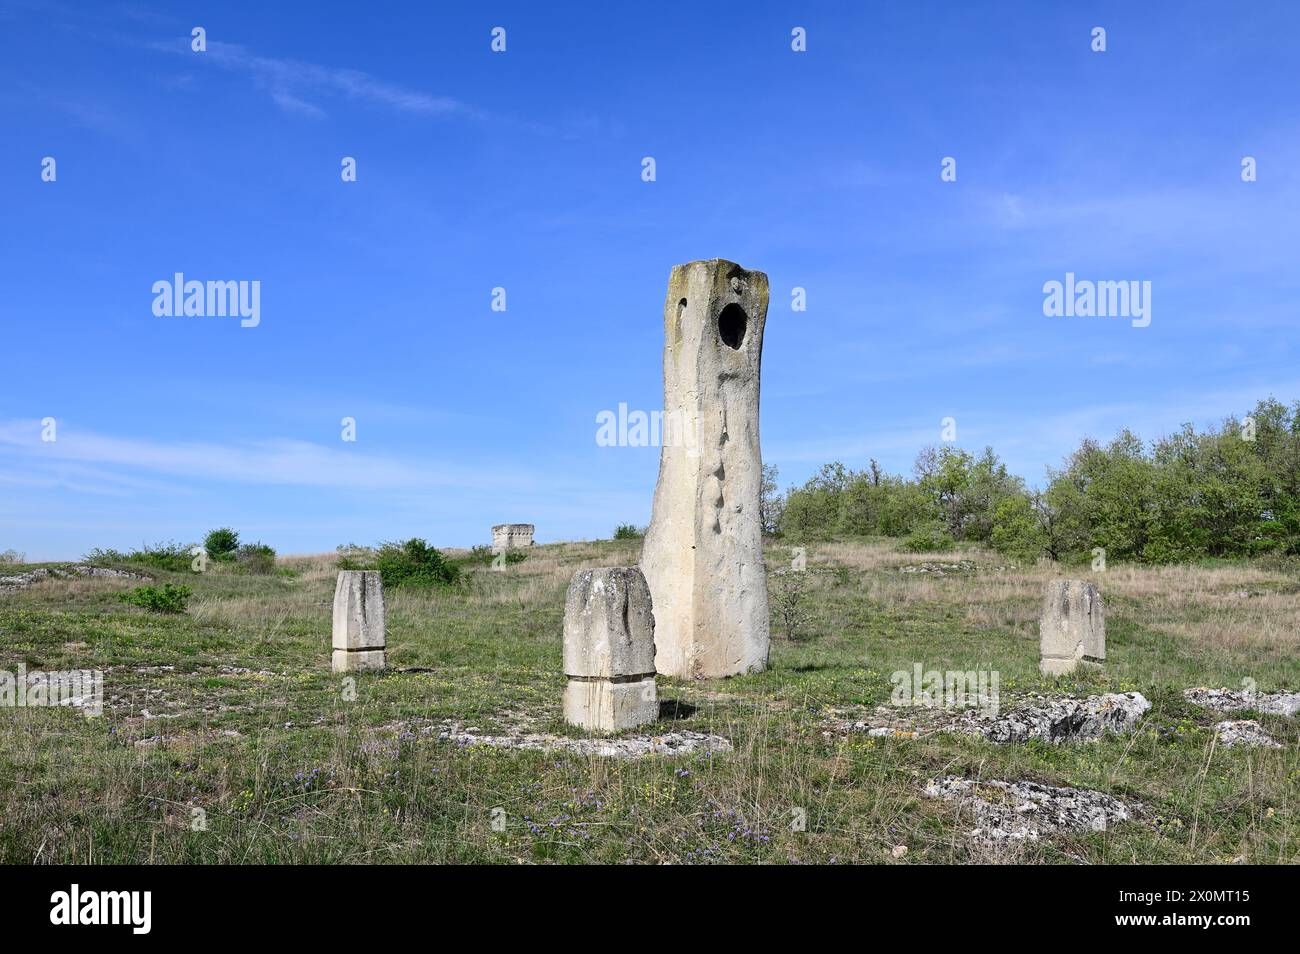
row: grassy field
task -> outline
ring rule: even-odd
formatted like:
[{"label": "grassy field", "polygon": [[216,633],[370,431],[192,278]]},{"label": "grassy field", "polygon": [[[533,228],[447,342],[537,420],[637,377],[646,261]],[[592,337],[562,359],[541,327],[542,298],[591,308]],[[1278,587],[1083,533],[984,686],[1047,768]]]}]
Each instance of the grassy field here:
[{"label": "grassy field", "polygon": [[[798,640],[774,638],[769,672],[712,683],[659,682],[666,715],[652,731],[689,729],[725,735],[735,752],[626,760],[448,744],[429,731],[449,719],[486,731],[518,728],[573,735],[559,719],[562,597],[574,569],[636,562],[639,543],[543,545],[503,573],[474,568],[464,590],[388,593],[389,671],[357,677],[355,700],[328,668],[335,556],[282,558],[277,576],[255,576],[214,565],[203,575],[148,571],[156,580],[187,583],[196,591],[186,615],[153,614],[117,600],[134,582],[96,578],[46,581],[0,597],[0,669],[104,669],[105,715],[92,720],[71,709],[0,709],[0,861],[12,863],[668,862],[924,863],[998,860],[1042,863],[1295,862],[1300,859],[1300,765],[1295,719],[1260,717],[1283,750],[1224,749],[1209,728],[1221,716],[1185,704],[1180,690],[1197,685],[1238,687],[1250,677],[1261,691],[1300,687],[1300,584],[1293,571],[1243,563],[1164,568],[1116,567],[1094,575],[1107,601],[1108,666],[1079,680],[1044,681],[1037,672],[1037,617],[1043,582],[1066,571],[1050,566],[1016,568],[987,550],[921,557],[880,542],[816,544],[807,550],[810,618]],[[824,732],[826,708],[888,702],[892,671],[925,669],[998,670],[1002,693],[1141,691],[1154,705],[1138,732],[1093,743],[998,745],[958,735],[896,740]],[[1142,802],[1150,816],[1100,832],[990,848],[966,836],[971,821],[952,804],[921,797],[926,780],[947,774],[1079,786]],[[946,574],[898,572],[902,565],[962,560],[975,567]],[[789,550],[771,546],[768,568],[788,565]],[[792,830],[796,810],[806,813],[806,831]]]}]

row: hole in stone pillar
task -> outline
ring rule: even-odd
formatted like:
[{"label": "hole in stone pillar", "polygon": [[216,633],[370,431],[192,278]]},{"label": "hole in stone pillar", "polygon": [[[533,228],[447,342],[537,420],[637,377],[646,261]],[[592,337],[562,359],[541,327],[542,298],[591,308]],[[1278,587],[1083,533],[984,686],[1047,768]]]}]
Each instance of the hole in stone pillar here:
[{"label": "hole in stone pillar", "polygon": [[747,316],[742,307],[735,303],[730,303],[724,307],[718,318],[718,325],[719,335],[724,344],[733,349],[739,349],[744,339],[747,327]]},{"label": "hole in stone pillar", "polygon": [[682,336],[682,325],[684,312],[688,303],[686,298],[683,298],[678,301],[673,331],[674,340],[680,340]]}]

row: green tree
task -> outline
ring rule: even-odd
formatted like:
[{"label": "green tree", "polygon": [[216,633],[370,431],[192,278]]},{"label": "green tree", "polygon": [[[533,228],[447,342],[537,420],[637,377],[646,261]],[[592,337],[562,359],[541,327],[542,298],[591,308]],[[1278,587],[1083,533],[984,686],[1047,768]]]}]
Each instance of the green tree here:
[{"label": "green tree", "polygon": [[778,489],[778,468],[771,464],[763,464],[761,468],[759,507],[761,532],[768,535],[773,535],[779,532],[783,502]]},{"label": "green tree", "polygon": [[236,531],[228,527],[211,530],[205,537],[204,548],[210,558],[216,560],[228,560],[233,559],[239,546],[239,536]]},{"label": "green tree", "polygon": [[994,548],[1012,558],[1024,561],[1034,561],[1047,550],[1048,536],[1041,522],[1040,514],[1031,497],[1022,493],[1004,497],[998,505],[993,517],[990,541]]}]

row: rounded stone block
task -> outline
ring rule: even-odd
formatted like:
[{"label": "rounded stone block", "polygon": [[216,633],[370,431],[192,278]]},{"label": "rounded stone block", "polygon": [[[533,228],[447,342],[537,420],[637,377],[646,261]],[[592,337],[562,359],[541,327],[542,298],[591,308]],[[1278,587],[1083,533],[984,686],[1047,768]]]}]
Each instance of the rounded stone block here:
[{"label": "rounded stone block", "polygon": [[573,576],[566,595],[563,654],[564,673],[572,677],[640,677],[655,674],[655,624],[650,591],[642,573],[637,567],[615,567],[577,571]]}]

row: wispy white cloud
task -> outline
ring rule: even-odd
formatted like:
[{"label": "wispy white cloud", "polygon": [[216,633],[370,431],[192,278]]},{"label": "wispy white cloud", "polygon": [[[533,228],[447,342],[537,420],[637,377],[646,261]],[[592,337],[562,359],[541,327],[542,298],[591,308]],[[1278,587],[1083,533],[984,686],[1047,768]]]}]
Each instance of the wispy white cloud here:
[{"label": "wispy white cloud", "polygon": [[[64,475],[69,465],[93,465],[114,470],[102,472],[98,478],[105,483],[117,482],[119,474],[144,473],[169,475],[182,478],[255,484],[367,490],[412,490],[442,486],[476,486],[502,480],[475,468],[441,465],[434,462],[409,462],[366,452],[350,444],[345,450],[299,440],[267,440],[229,445],[206,442],[166,442],[117,437],[76,430],[66,423],[61,423],[57,441],[41,442],[39,426],[31,421],[0,422],[0,461],[10,457],[23,469],[18,473],[30,475],[33,468]],[[0,469],[0,479],[10,476]]]},{"label": "wispy white cloud", "polygon": [[476,115],[475,110],[455,98],[421,92],[379,79],[359,70],[323,66],[302,61],[260,55],[243,46],[209,39],[206,52],[196,53],[191,50],[188,39],[147,44],[155,50],[192,56],[196,61],[248,76],[258,88],[264,90],[278,107],[287,112],[319,118],[326,115],[326,110],[312,100],[338,98],[380,106],[403,112],[429,116]]}]

